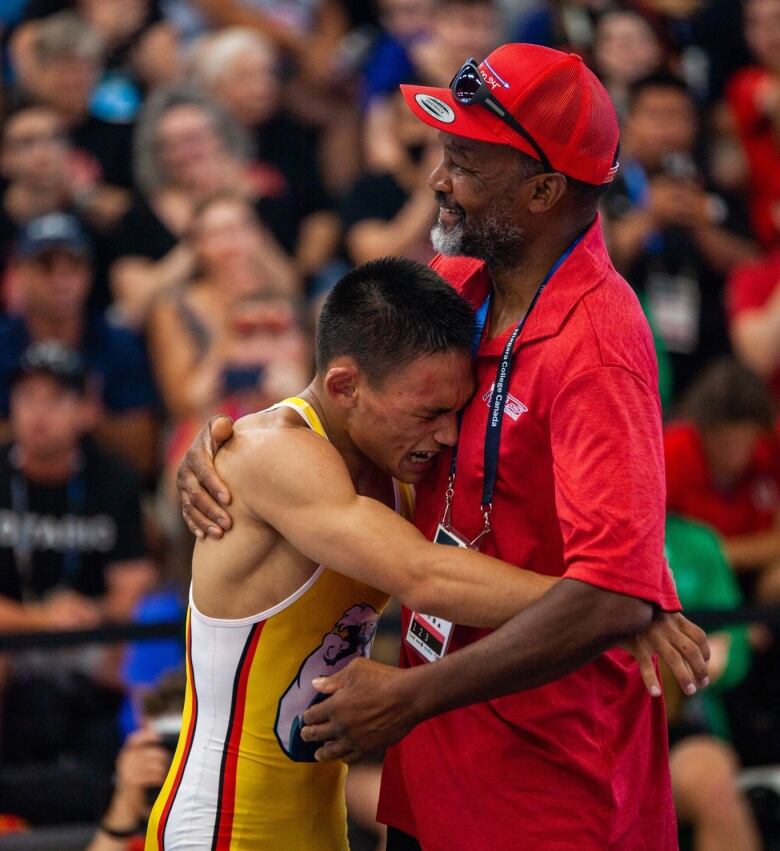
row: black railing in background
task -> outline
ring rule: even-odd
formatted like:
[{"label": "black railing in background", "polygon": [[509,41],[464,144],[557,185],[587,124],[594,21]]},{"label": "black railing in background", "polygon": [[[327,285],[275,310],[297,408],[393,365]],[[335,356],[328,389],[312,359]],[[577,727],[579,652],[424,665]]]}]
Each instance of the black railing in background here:
[{"label": "black railing in background", "polygon": [[[92,643],[113,643],[175,638],[184,638],[184,623],[167,621],[147,624],[115,624],[87,630],[63,631],[50,631],[0,632],[0,653],[32,648],[59,648]],[[747,623],[764,623],[771,626],[780,626],[780,607],[745,606],[737,609],[689,611],[684,614],[708,632],[726,626]],[[379,634],[385,634],[398,631],[400,624],[399,617],[385,614],[379,622]]]}]

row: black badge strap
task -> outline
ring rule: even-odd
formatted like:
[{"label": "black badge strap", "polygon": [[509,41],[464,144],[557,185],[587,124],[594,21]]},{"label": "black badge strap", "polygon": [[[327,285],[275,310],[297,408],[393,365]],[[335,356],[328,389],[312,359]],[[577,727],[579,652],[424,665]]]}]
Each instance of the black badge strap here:
[{"label": "black badge strap", "polygon": [[[484,474],[481,507],[485,521],[485,528],[479,537],[490,530],[489,515],[492,509],[494,489],[497,475],[503,417],[508,393],[507,389],[513,364],[515,345],[542,293],[553,276],[571,254],[584,235],[579,235],[556,261],[550,269],[534,294],[527,310],[508,339],[499,361],[491,398],[484,445]],[[448,518],[454,486],[458,448],[457,443],[453,448],[450,470],[446,517]],[[474,340],[477,345],[481,339],[488,313],[489,295],[477,313],[477,329]]]}]

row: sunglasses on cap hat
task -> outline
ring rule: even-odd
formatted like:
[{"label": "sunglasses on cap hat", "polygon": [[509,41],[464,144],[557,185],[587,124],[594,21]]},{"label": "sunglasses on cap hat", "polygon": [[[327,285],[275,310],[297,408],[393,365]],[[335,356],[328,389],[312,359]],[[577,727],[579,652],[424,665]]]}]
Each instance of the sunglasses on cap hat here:
[{"label": "sunglasses on cap hat", "polygon": [[546,170],[552,172],[556,171],[540,146],[531,135],[511,114],[492,93],[491,89],[479,69],[478,63],[471,57],[463,65],[453,78],[450,85],[450,91],[459,104],[465,107],[480,105],[489,109],[509,127],[524,138],[537,154],[542,164]]}]

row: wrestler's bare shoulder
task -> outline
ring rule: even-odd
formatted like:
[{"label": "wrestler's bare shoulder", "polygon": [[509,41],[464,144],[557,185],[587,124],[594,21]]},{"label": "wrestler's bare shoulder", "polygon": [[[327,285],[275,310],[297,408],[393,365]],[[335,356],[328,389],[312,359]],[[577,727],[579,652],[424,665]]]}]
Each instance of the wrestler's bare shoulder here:
[{"label": "wrestler's bare shoulder", "polygon": [[285,408],[254,413],[241,418],[234,425],[234,434],[214,458],[217,471],[230,487],[249,481],[255,486],[264,482],[277,487],[284,480],[296,479],[302,471],[309,482],[321,472],[347,472],[343,460],[330,442],[310,429],[295,411]]}]

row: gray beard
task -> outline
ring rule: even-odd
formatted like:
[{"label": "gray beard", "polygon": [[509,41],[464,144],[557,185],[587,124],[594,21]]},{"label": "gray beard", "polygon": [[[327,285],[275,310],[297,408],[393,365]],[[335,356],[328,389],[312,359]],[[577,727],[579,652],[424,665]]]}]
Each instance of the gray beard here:
[{"label": "gray beard", "polygon": [[431,229],[431,241],[436,252],[440,253],[446,256],[458,256],[463,254],[461,247],[463,239],[463,224],[461,223],[451,228],[445,229],[439,222]]},{"label": "gray beard", "polygon": [[445,256],[468,256],[485,261],[489,267],[496,269],[516,266],[524,253],[526,240],[523,230],[516,226],[508,226],[493,213],[489,213],[467,232],[463,221],[453,226],[446,227],[437,222],[431,230],[431,239],[434,249]]}]

